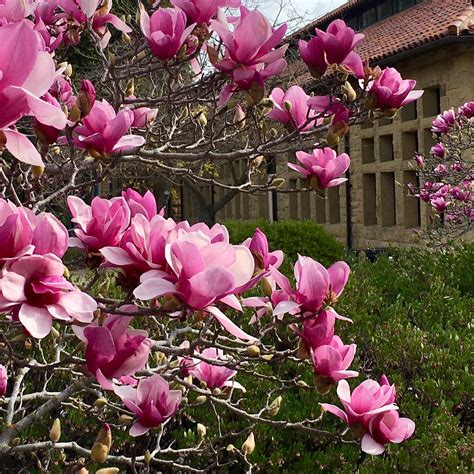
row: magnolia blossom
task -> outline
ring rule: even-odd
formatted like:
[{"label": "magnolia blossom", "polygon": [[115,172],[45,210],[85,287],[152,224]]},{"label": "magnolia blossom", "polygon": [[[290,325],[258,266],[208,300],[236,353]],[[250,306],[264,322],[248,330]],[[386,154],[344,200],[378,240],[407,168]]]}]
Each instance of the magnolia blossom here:
[{"label": "magnolia blossom", "polygon": [[442,143],[438,143],[431,147],[430,152],[435,156],[439,158],[443,158],[446,156],[447,152],[445,145]]},{"label": "magnolia blossom", "polygon": [[0,147],[5,146],[12,155],[19,160],[30,165],[43,166],[42,159],[35,147],[29,139],[11,127],[21,118],[26,115],[34,116],[42,124],[60,129],[66,127],[66,117],[61,109],[52,104],[40,99],[48,90],[54,82],[56,75],[54,62],[50,54],[43,50],[41,37],[24,21],[0,27],[0,69],[1,73],[0,88],[0,102],[2,106],[0,110]]},{"label": "magnolia blossom", "polygon": [[148,126],[153,123],[156,117],[158,110],[146,107],[140,107],[132,109],[134,118],[131,127],[134,128],[144,128]]},{"label": "magnolia blossom", "polygon": [[407,418],[400,418],[397,413],[398,407],[394,403],[396,394],[394,385],[390,385],[386,377],[382,376],[380,383],[369,379],[363,382],[351,393],[347,380],[341,380],[338,385],[337,393],[344,407],[344,411],[336,406],[329,404],[321,404],[322,408],[340,418],[347,424],[355,427],[362,432],[362,451],[375,455],[383,453],[385,444],[389,442],[399,443],[410,437],[414,432],[415,424]]},{"label": "magnolia blossom", "polygon": [[267,114],[267,118],[281,123],[287,126],[291,129],[300,129],[304,131],[308,130],[314,127],[316,121],[310,119],[316,115],[315,111],[310,110],[308,106],[309,97],[300,86],[291,86],[286,92],[282,89],[278,87],[272,90],[270,97],[274,104],[273,109]]},{"label": "magnolia blossom", "polygon": [[80,30],[85,27],[88,22],[90,22],[94,31],[100,37],[99,44],[103,49],[108,45],[111,35],[106,25],[112,24],[115,28],[124,33],[130,33],[132,30],[121,20],[117,16],[110,13],[112,1],[107,1],[103,3],[101,0],[60,0],[59,4],[70,20],[70,29],[66,37],[71,44],[75,44],[79,43],[78,29]]},{"label": "magnolia blossom", "polygon": [[336,383],[340,380],[358,376],[358,372],[354,371],[348,370],[354,359],[356,348],[356,344],[344,345],[341,339],[337,336],[333,336],[329,344],[320,346],[312,351],[313,368],[315,376],[315,381],[318,388],[324,393],[330,385]]},{"label": "magnolia blossom", "polygon": [[254,270],[254,260],[248,248],[244,246],[231,245],[225,242],[218,242],[212,243],[209,237],[199,232],[182,233],[179,239],[166,245],[165,251],[166,261],[171,272],[168,276],[161,271],[153,270],[144,274],[140,279],[141,283],[134,291],[134,295],[141,300],[148,300],[166,295],[174,295],[189,308],[195,310],[201,310],[211,313],[232,335],[244,339],[253,339],[235,324],[216,307],[215,303],[221,301],[241,311],[240,304],[235,296],[252,278]]},{"label": "magnolia blossom", "polygon": [[259,272],[268,271],[271,266],[277,268],[279,268],[283,261],[284,253],[280,250],[269,252],[268,240],[265,234],[258,228],[257,228],[254,233],[253,237],[246,240],[242,244],[249,248],[255,260],[255,271]]},{"label": "magnolia blossom", "polygon": [[363,64],[359,55],[353,51],[364,40],[364,34],[356,33],[353,29],[347,26],[343,20],[337,19],[332,22],[328,27],[326,32],[316,29],[317,36],[313,38],[308,42],[304,40],[299,40],[299,49],[302,59],[309,67],[312,74],[318,77],[324,74],[329,66],[334,64],[345,66],[344,70],[349,71],[359,78],[363,78],[365,74]]},{"label": "magnolia blossom", "polygon": [[438,196],[434,195],[430,200],[430,202],[432,206],[436,211],[441,213],[445,211],[449,203],[443,196]]},{"label": "magnolia blossom", "polygon": [[115,393],[120,397],[127,408],[138,417],[130,429],[129,434],[134,437],[143,435],[153,428],[158,427],[177,412],[182,398],[182,392],[179,390],[170,390],[168,382],[159,375],[154,375],[145,379],[141,379],[138,383],[137,388],[125,385],[114,388]]},{"label": "magnolia blossom", "polygon": [[2,365],[0,365],[0,397],[1,397],[6,393],[8,382],[8,376],[6,368]]},{"label": "magnolia blossom", "polygon": [[143,214],[149,221],[158,214],[156,200],[152,192],[146,191],[143,196],[138,192],[130,188],[129,187],[126,191],[122,191],[122,196],[125,200],[130,210],[131,216],[132,218],[137,214]]},{"label": "magnolia blossom", "polygon": [[130,210],[124,198],[113,198],[109,200],[98,197],[94,198],[90,206],[76,196],[69,196],[67,200],[69,209],[73,217],[72,222],[78,224],[79,228],[74,229],[76,237],[70,239],[70,245],[85,249],[90,253],[98,253],[101,248],[108,246],[114,246],[118,245],[125,231],[128,227],[130,223]]},{"label": "magnolia blossom", "polygon": [[49,213],[43,213],[36,215],[29,209],[22,207],[16,207],[13,203],[0,198],[0,240],[2,244],[0,247],[0,265],[4,263],[6,260],[28,254],[43,254],[52,253],[61,258],[65,253],[68,247],[68,234],[66,228],[56,217]]},{"label": "magnolia blossom", "polygon": [[185,13],[189,23],[209,23],[211,19],[216,16],[220,8],[228,7],[231,8],[236,8],[240,6],[242,0],[172,0],[171,3],[176,6],[182,9]]},{"label": "magnolia blossom", "polygon": [[83,126],[75,127],[73,141],[75,146],[82,149],[88,150],[92,153],[103,155],[129,150],[141,146],[145,143],[144,137],[136,135],[127,135],[134,121],[134,115],[132,110],[125,108],[116,113],[113,107],[104,99],[95,102],[90,112],[82,121]]},{"label": "magnolia blossom", "polygon": [[65,267],[57,256],[50,254],[44,255],[29,255],[7,262],[4,267],[0,280],[0,311],[4,311],[12,314],[15,320],[19,320],[32,337],[42,338],[48,335],[51,330],[53,319],[65,321],[76,321],[87,323],[92,322],[93,314],[97,307],[95,300],[86,294],[80,291],[64,278]]},{"label": "magnolia blossom", "polygon": [[312,189],[323,189],[340,185],[348,179],[340,177],[347,171],[350,165],[350,157],[345,153],[338,155],[334,149],[327,147],[322,149],[315,149],[312,153],[308,153],[301,151],[295,153],[298,160],[303,166],[297,165],[292,163],[288,163],[288,167],[301,173],[309,179]]},{"label": "magnolia blossom", "polygon": [[186,23],[187,19],[184,11],[178,8],[160,8],[153,13],[151,18],[147,13],[142,4],[140,4],[140,27],[153,54],[160,59],[164,60],[174,58],[192,32],[196,24],[194,23],[186,28]]},{"label": "magnolia blossom", "polygon": [[381,73],[369,86],[370,90],[369,94],[373,103],[373,107],[385,110],[396,110],[403,106],[416,100],[423,95],[423,90],[413,90],[416,84],[416,80],[403,80],[399,72],[393,68],[386,68]]},{"label": "magnolia blossom", "polygon": [[445,111],[437,116],[435,120],[432,122],[432,126],[431,130],[436,133],[447,133],[450,128],[455,124],[456,120],[456,115],[454,109],[449,110]]},{"label": "magnolia blossom", "polygon": [[206,383],[207,387],[211,389],[226,387],[232,387],[241,389],[245,392],[244,387],[236,381],[230,380],[236,375],[237,371],[229,368],[225,364],[229,364],[229,360],[224,354],[223,350],[214,348],[205,348],[200,354],[203,358],[212,360],[216,363],[214,364],[198,358],[193,358],[192,361],[185,359],[185,366],[189,374],[201,381]]},{"label": "magnolia blossom", "polygon": [[[133,317],[109,315],[101,326],[93,324],[82,329],[76,328],[75,332],[86,344],[86,361],[88,370],[95,376],[104,389],[113,390],[112,380],[134,375],[138,371],[144,369],[153,343],[149,338],[146,331],[128,328]],[[135,307],[130,305],[120,308],[125,311],[135,311]]]},{"label": "magnolia blossom", "polygon": [[[234,31],[229,31],[227,24],[222,21],[212,21],[211,26],[226,46],[225,54],[222,59],[218,59],[217,54],[209,46],[208,51],[213,64],[217,69],[231,74],[233,80],[238,87],[248,90],[255,86],[261,87],[266,79],[282,71],[286,66],[286,62],[283,58],[288,45],[273,50],[278,45],[286,32],[286,24],[275,29],[264,15],[258,11],[250,11],[244,7],[240,7],[241,16],[234,20]],[[231,95],[234,85],[230,84],[224,95]]]},{"label": "magnolia blossom", "polygon": [[349,278],[350,268],[345,262],[341,261],[335,263],[327,269],[322,265],[309,257],[299,256],[294,268],[294,274],[296,282],[296,289],[292,290],[289,280],[276,269],[271,267],[271,275],[284,292],[294,301],[298,303],[302,312],[318,313],[324,306],[327,311],[334,312],[335,317],[341,319],[350,320],[337,314],[330,306],[335,303],[342,292]]},{"label": "magnolia blossom", "polygon": [[297,330],[305,346],[303,355],[307,356],[311,354],[311,351],[321,346],[330,344],[333,339],[334,335],[335,317],[333,312],[329,311],[321,310],[316,317],[310,318],[304,320],[301,333]]}]

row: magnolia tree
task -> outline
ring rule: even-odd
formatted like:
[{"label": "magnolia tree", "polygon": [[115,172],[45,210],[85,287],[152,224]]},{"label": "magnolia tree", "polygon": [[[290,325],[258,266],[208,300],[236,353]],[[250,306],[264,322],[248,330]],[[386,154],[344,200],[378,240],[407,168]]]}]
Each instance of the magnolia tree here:
[{"label": "magnolia tree", "polygon": [[[160,211],[152,193],[128,189],[112,199],[95,197],[89,205],[80,197],[124,168],[165,180],[211,183],[227,190],[257,193],[275,189],[282,181],[260,184],[258,167],[271,157],[295,152],[299,162],[289,166],[306,176],[311,190],[340,185],[351,160],[333,149],[355,121],[394,115],[400,107],[420,97],[413,80],[403,80],[395,69],[369,68],[353,49],[364,39],[338,19],[297,46],[312,75],[318,95],[309,95],[299,86],[269,88],[285,72],[285,25],[274,28],[261,13],[240,7],[238,0],[172,0],[170,5],[139,6],[136,22],[110,14],[111,3],[94,0],[4,1],[0,4],[0,131],[1,155],[0,245],[0,362],[1,458],[38,465],[41,470],[86,471],[104,462],[104,472],[165,468],[195,472],[218,470],[237,462],[251,470],[250,456],[255,447],[254,425],[264,424],[338,442],[360,443],[363,452],[380,455],[389,443],[400,443],[414,434],[414,421],[399,416],[394,387],[384,375],[380,381],[346,382],[359,374],[351,368],[357,345],[344,343],[336,333],[337,326],[353,322],[336,312],[337,302],[350,275],[348,264],[338,261],[327,269],[310,257],[299,256],[291,281],[278,270],[285,256],[280,250],[270,251],[266,236],[257,229],[252,239],[232,246],[225,226],[177,222]],[[312,371],[317,392],[325,395],[336,386],[340,405],[321,404],[320,418],[288,421],[278,413],[288,389],[314,390],[302,379]],[[100,80],[75,82],[67,58],[83,40],[91,41],[100,65]],[[273,385],[259,407],[248,403],[244,378]],[[79,247],[88,268],[72,276],[63,261],[68,247]],[[236,185],[219,179],[219,169],[238,161],[244,161],[246,171]],[[75,236],[70,236],[60,219],[44,209],[59,209],[66,200]],[[273,363],[296,361],[301,373],[282,376],[272,372]],[[320,427],[323,412],[329,412],[343,421],[333,433]],[[190,425],[197,435],[183,441],[180,432]],[[243,428],[231,429],[236,417],[247,421]],[[90,430],[99,423],[103,426],[91,439]],[[196,408],[201,406],[205,417],[196,420]],[[112,31],[123,35],[114,41]]]},{"label": "magnolia tree", "polygon": [[418,188],[413,183],[409,185],[409,192],[428,204],[432,209],[431,225],[428,230],[429,235],[437,241],[450,241],[471,231],[474,220],[473,196],[474,188],[473,154],[474,148],[474,102],[467,102],[457,110],[451,109],[440,114],[433,122],[431,130],[438,142],[431,148],[429,156],[416,155],[415,159],[421,184]]}]

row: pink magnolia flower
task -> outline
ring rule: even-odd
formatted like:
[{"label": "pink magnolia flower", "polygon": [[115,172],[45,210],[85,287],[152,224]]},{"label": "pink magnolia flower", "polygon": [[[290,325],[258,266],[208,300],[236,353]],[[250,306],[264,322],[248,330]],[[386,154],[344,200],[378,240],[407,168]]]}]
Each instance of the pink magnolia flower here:
[{"label": "pink magnolia flower", "polygon": [[396,394],[394,385],[390,385],[386,377],[382,376],[380,383],[369,379],[363,382],[351,393],[347,381],[341,380],[338,385],[337,392],[345,411],[336,406],[329,404],[321,404],[322,408],[340,418],[350,426],[355,426],[362,436],[362,450],[368,454],[377,455],[384,452],[384,445],[390,442],[399,443],[407,439],[413,434],[415,427],[414,422],[407,418],[400,418],[397,411],[398,407],[394,403]]},{"label": "pink magnolia flower", "polygon": [[6,147],[15,158],[30,165],[43,166],[42,158],[33,144],[23,135],[11,127],[21,118],[26,115],[33,116],[44,125],[62,129],[66,126],[66,117],[61,109],[39,98],[45,94],[54,82],[56,75],[54,62],[50,54],[43,50],[43,45],[40,35],[31,29],[26,20],[0,27],[0,102],[2,106],[0,110],[0,143]]},{"label": "pink magnolia flower", "polygon": [[390,67],[383,70],[378,78],[370,84],[370,90],[369,94],[374,102],[374,108],[378,108],[384,110],[398,109],[403,106],[416,100],[423,95],[423,90],[413,90],[416,84],[416,80],[403,80],[399,72],[395,69]]},{"label": "pink magnolia flower", "polygon": [[333,339],[334,335],[335,317],[333,313],[329,311],[321,310],[316,317],[305,319],[303,323],[303,327],[300,335],[306,346],[307,351],[310,355],[311,351],[321,346],[330,344]]},{"label": "pink magnolia flower", "polygon": [[347,370],[352,363],[355,355],[356,348],[356,344],[344,345],[342,341],[338,336],[334,336],[329,344],[316,347],[312,352],[312,359],[316,385],[321,391],[325,392],[330,385],[336,383],[340,380],[358,376],[358,372]]},{"label": "pink magnolia flower", "polygon": [[75,103],[77,99],[73,91],[70,81],[66,78],[59,76],[52,85],[49,92],[55,98],[62,104],[66,105],[69,110]]},{"label": "pink magnolia flower", "polygon": [[449,110],[444,112],[438,115],[434,121],[432,122],[432,126],[431,130],[436,133],[445,133],[455,124],[456,120],[456,115],[454,109]]},{"label": "pink magnolia flower", "polygon": [[[153,270],[164,269],[167,264],[165,256],[165,249],[168,237],[170,233],[176,226],[175,222],[171,219],[166,219],[161,216],[157,215],[150,220],[142,214],[138,213],[131,220],[130,226],[125,232],[118,246],[111,246],[103,247],[100,251],[106,261],[106,266],[111,266],[121,268],[125,273],[124,281],[129,289],[134,289],[139,283],[140,277],[146,272]],[[164,278],[168,274],[163,274]]]},{"label": "pink magnolia flower", "polygon": [[231,245],[225,242],[211,242],[209,237],[199,232],[184,233],[175,241],[166,245],[165,252],[166,259],[170,272],[169,276],[164,276],[162,271],[151,271],[144,274],[140,279],[141,283],[134,291],[134,296],[142,300],[148,300],[166,295],[173,294],[191,310],[201,310],[212,314],[226,330],[233,335],[242,339],[253,339],[235,324],[213,304],[221,301],[241,311],[241,306],[235,295],[245,285],[251,280],[254,272],[254,260],[248,248],[244,246]]},{"label": "pink magnolia flower", "polygon": [[299,256],[294,268],[294,273],[296,281],[296,290],[292,290],[289,280],[276,269],[271,267],[271,275],[280,287],[291,299],[299,304],[302,312],[308,312],[316,314],[324,307],[327,311],[333,312],[336,318],[350,320],[335,313],[331,306],[335,303],[342,292],[347,282],[350,272],[350,268],[345,262],[341,261],[335,263],[327,269],[322,265],[309,257]]},{"label": "pink magnolia flower", "polygon": [[329,133],[339,139],[347,133],[349,129],[348,121],[353,113],[339,101],[335,98],[330,96],[316,96],[308,98],[308,106],[312,109],[317,112],[318,119],[329,119],[331,123]]},{"label": "pink magnolia flower", "polygon": [[78,224],[79,228],[74,229],[76,238],[70,238],[70,245],[85,249],[90,253],[98,253],[101,248],[108,246],[117,246],[130,223],[130,210],[124,198],[113,198],[109,200],[98,197],[94,198],[90,206],[86,204],[79,198],[75,196],[69,196],[67,200],[69,209],[73,217],[72,222]]},{"label": "pink magnolia flower", "polygon": [[385,450],[385,444],[392,443],[400,443],[412,436],[415,430],[415,424],[411,419],[400,417],[398,411],[394,410],[382,413],[373,417],[369,424],[369,432],[363,436],[361,446],[363,451],[369,454],[374,455],[382,454]]},{"label": "pink magnolia flower", "polygon": [[310,119],[315,116],[315,112],[309,109],[308,104],[309,97],[300,86],[291,86],[285,93],[283,89],[278,87],[273,89],[270,96],[274,104],[272,111],[267,114],[267,118],[277,121],[287,126],[291,129],[300,129],[304,131],[308,130],[314,127],[315,121]]},{"label": "pink magnolia flower", "polygon": [[419,168],[423,169],[425,165],[425,160],[423,155],[417,155],[419,154],[415,155],[415,161],[417,165]]},{"label": "pink magnolia flower", "polygon": [[[34,122],[34,128],[35,134],[42,143],[51,144],[56,142],[61,132],[61,130],[57,128],[50,126],[42,124],[39,120],[35,119]],[[61,106],[57,100],[48,92],[40,98],[50,104],[56,107],[61,110]]]},{"label": "pink magnolia flower", "polygon": [[131,213],[131,217],[133,217],[137,214],[143,214],[149,221],[158,214],[156,200],[152,192],[148,191],[142,196],[140,193],[130,188],[129,187],[126,191],[122,191],[122,196],[125,200],[129,208]]},{"label": "pink magnolia flower", "polygon": [[313,180],[310,185],[314,188],[321,189],[338,186],[348,179],[340,177],[346,172],[350,165],[350,157],[345,153],[338,155],[334,149],[327,147],[322,149],[315,149],[312,153],[308,153],[301,151],[295,153],[298,160],[303,166],[297,165],[292,163],[288,163],[288,167],[303,174],[309,180]]},{"label": "pink magnolia flower", "polygon": [[440,163],[442,164],[438,164],[434,169],[434,171],[438,176],[442,176],[447,174],[448,172],[448,167],[444,164]]},{"label": "pink magnolia flower", "polygon": [[34,3],[30,0],[23,1],[13,0],[2,0],[0,3],[0,18],[4,19],[8,23],[13,23],[20,22],[32,14],[34,10]]},{"label": "pink magnolia flower", "polygon": [[234,23],[234,29],[231,33],[226,24],[216,21],[211,21],[211,27],[219,36],[226,47],[225,54],[222,60],[214,60],[213,64],[218,70],[233,74],[234,81],[238,83],[244,79],[248,80],[255,75],[255,67],[261,68],[264,63],[270,64],[283,60],[288,45],[273,50],[280,42],[285,34],[287,26],[283,25],[275,29],[264,15],[257,10],[251,11],[244,7],[240,7],[240,16]]},{"label": "pink magnolia flower", "polygon": [[146,107],[140,107],[132,109],[134,118],[131,127],[134,128],[145,128],[153,123],[156,117],[158,111],[157,109],[153,109]]},{"label": "pink magnolia flower", "polygon": [[68,247],[68,234],[66,229],[55,216],[48,213],[43,213],[36,215],[29,209],[22,207],[16,207],[13,203],[0,198],[0,240],[2,244],[0,247],[0,266],[7,260],[26,254],[43,254],[52,253],[61,258],[65,253]]},{"label": "pink magnolia flower", "polygon": [[203,23],[208,24],[212,18],[216,17],[219,9],[224,7],[235,8],[239,7],[241,3],[241,0],[172,0],[171,3],[176,6],[182,9],[185,13],[189,23]]},{"label": "pink magnolia flower", "polygon": [[2,365],[0,365],[0,397],[1,397],[6,393],[8,382],[8,376],[6,368]]},{"label": "pink magnolia flower", "polygon": [[250,249],[255,261],[255,269],[257,272],[268,271],[271,265],[276,268],[279,268],[283,261],[284,253],[280,250],[269,252],[268,240],[265,234],[258,228],[257,228],[252,238],[245,240],[242,245],[244,245]]},{"label": "pink magnolia flower", "polygon": [[73,142],[76,147],[98,153],[104,155],[132,149],[142,146],[145,142],[144,137],[136,135],[128,135],[127,133],[131,127],[134,120],[134,115],[132,110],[125,108],[116,113],[113,107],[104,99],[95,102],[90,112],[82,121],[83,125],[75,128],[74,133]]},{"label": "pink magnolia flower", "polygon": [[459,107],[458,112],[461,116],[469,119],[474,117],[474,101],[471,101],[466,103]]},{"label": "pink magnolia flower", "polygon": [[208,388],[212,389],[226,387],[233,387],[245,391],[244,387],[236,381],[230,380],[236,375],[237,371],[226,366],[226,364],[229,364],[229,359],[224,354],[223,350],[214,348],[206,348],[199,354],[205,358],[215,362],[215,364],[193,357],[192,362],[186,359],[186,366],[188,373],[202,382],[205,382]]},{"label": "pink magnolia flower", "polygon": [[186,43],[187,39],[196,25],[195,22],[186,28],[186,23],[187,19],[184,11],[178,8],[160,8],[153,13],[151,19],[141,3],[140,4],[140,27],[153,54],[160,59],[165,60],[174,58],[182,46]]},{"label": "pink magnolia flower", "polygon": [[303,40],[299,40],[299,48],[302,59],[309,67],[313,75],[318,77],[324,74],[328,67],[333,64],[345,66],[345,69],[353,73],[356,77],[361,78],[365,76],[363,64],[359,55],[353,51],[364,38],[363,34],[357,33],[351,28],[347,26],[343,20],[337,19],[332,22],[328,27],[326,32],[316,29],[317,36],[313,38],[308,42]]},{"label": "pink magnolia flower", "polygon": [[151,429],[159,426],[171,417],[175,415],[178,410],[182,397],[182,392],[179,390],[170,390],[168,382],[159,375],[154,375],[145,379],[141,379],[138,383],[137,389],[126,385],[113,388],[118,397],[119,396],[127,408],[137,416],[137,420],[132,426],[129,433],[132,437],[140,436],[146,433]]},{"label": "pink magnolia flower", "polygon": [[[147,331],[137,330],[128,327],[133,317],[118,315],[108,315],[102,326],[92,324],[75,332],[86,344],[86,361],[88,370],[93,374],[104,389],[113,390],[112,379],[119,379],[126,376],[132,376],[138,371],[143,369],[146,365],[153,341],[149,340]],[[132,304],[120,309],[131,312],[136,309]]]},{"label": "pink magnolia flower", "polygon": [[93,29],[100,38],[99,44],[103,49],[108,45],[111,35],[107,27],[108,24],[112,24],[118,30],[125,33],[129,33],[133,30],[116,16],[110,13],[112,2],[107,0],[102,6],[101,0],[60,0],[59,4],[63,11],[67,14],[71,24],[71,31],[68,32],[67,38],[71,44],[77,44],[80,40],[77,32],[79,27],[83,28],[90,21]]},{"label": "pink magnolia flower", "polygon": [[441,213],[445,211],[449,203],[446,200],[443,196],[436,196],[431,198],[430,202],[432,206],[436,211]]},{"label": "pink magnolia flower", "polygon": [[35,338],[42,338],[49,334],[54,319],[70,322],[74,320],[86,323],[92,322],[93,314],[97,307],[95,300],[86,294],[80,291],[64,278],[65,267],[57,256],[50,254],[45,255],[26,255],[5,264],[0,280],[0,310],[12,313],[14,319],[19,320],[28,332]]}]

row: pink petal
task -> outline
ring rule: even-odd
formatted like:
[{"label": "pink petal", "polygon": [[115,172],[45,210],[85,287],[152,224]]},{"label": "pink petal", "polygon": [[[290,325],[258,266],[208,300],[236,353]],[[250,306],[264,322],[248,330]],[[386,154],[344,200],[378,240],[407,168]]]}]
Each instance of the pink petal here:
[{"label": "pink petal", "polygon": [[19,310],[19,319],[27,331],[34,337],[40,339],[44,338],[50,333],[52,325],[52,317],[48,310],[42,307],[34,307],[24,303]]}]

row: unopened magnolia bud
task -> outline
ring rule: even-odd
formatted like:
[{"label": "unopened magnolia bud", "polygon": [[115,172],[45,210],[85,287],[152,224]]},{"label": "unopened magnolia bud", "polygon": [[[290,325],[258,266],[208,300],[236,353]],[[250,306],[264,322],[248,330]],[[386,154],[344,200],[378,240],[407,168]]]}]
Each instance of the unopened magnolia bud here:
[{"label": "unopened magnolia bud", "polygon": [[393,108],[391,109],[387,109],[383,111],[384,116],[388,118],[393,119],[396,115],[398,111],[398,109],[397,108]]},{"label": "unopened magnolia bud", "polygon": [[296,383],[297,386],[304,388],[308,388],[310,387],[306,382],[302,380],[298,380]]},{"label": "unopened magnolia bud", "polygon": [[133,418],[130,416],[125,414],[121,414],[118,421],[120,425],[127,425],[132,423],[133,422]]},{"label": "unopened magnolia bud", "polygon": [[255,443],[254,434],[250,433],[248,437],[242,446],[242,451],[245,456],[251,455],[255,448]]},{"label": "unopened magnolia bud", "polygon": [[186,383],[191,385],[193,382],[193,378],[191,374],[187,376],[184,379],[184,380]]},{"label": "unopened magnolia bud", "polygon": [[373,94],[369,94],[369,95],[366,100],[365,99],[364,106],[368,109],[375,109],[377,106],[377,102],[376,98]]},{"label": "unopened magnolia bud", "polygon": [[50,152],[54,154],[59,155],[61,150],[60,151],[60,147],[56,146],[50,148]]},{"label": "unopened magnolia bud", "polygon": [[261,100],[260,105],[264,107],[273,108],[274,104],[271,98],[265,98]]},{"label": "unopened magnolia bud", "polygon": [[33,346],[32,342],[28,337],[24,342],[24,348],[27,350],[31,350]]},{"label": "unopened magnolia bud", "polygon": [[164,361],[166,359],[166,355],[162,352],[158,351],[153,354],[153,356],[155,361],[157,365],[161,365]]},{"label": "unopened magnolia bud", "polygon": [[349,102],[353,102],[357,99],[357,95],[351,84],[350,84],[347,80],[341,88],[346,98]]},{"label": "unopened magnolia bud", "polygon": [[144,460],[147,465],[149,465],[152,459],[152,457],[151,452],[147,449],[145,452],[144,456]]},{"label": "unopened magnolia bud", "polygon": [[228,110],[232,110],[238,105],[238,101],[234,99],[232,99],[228,101],[227,106]]},{"label": "unopened magnolia bud", "polygon": [[297,353],[298,357],[303,360],[311,358],[311,354],[309,349],[307,345],[303,339],[300,339]]},{"label": "unopened magnolia bud", "polygon": [[132,96],[133,96],[135,91],[134,84],[134,80],[133,78],[128,81],[125,94],[127,97]]},{"label": "unopened magnolia bud", "polygon": [[50,440],[56,444],[59,440],[61,436],[61,422],[59,418],[56,418],[53,423],[49,433]]},{"label": "unopened magnolia bud", "polygon": [[197,397],[196,397],[194,405],[199,405],[203,404],[207,401],[207,397],[205,395],[201,395]]},{"label": "unopened magnolia bud", "polygon": [[248,355],[252,357],[257,357],[260,355],[260,351],[261,352],[259,347],[255,345],[250,345],[252,346],[248,346],[246,350],[247,350]]},{"label": "unopened magnolia bud", "polygon": [[207,428],[203,425],[204,424],[198,423],[196,428],[198,435],[202,438],[204,438],[205,437],[207,433]]},{"label": "unopened magnolia bud", "polygon": [[116,55],[110,52],[108,54],[108,59],[110,66],[114,66],[116,62]]},{"label": "unopened magnolia bud", "polygon": [[91,459],[96,462],[101,463],[106,462],[112,443],[112,439],[111,430],[108,424],[105,423],[99,432],[91,449]]},{"label": "unopened magnolia bud", "polygon": [[15,447],[19,445],[20,443],[20,438],[18,437],[16,437],[11,440],[10,445],[11,447]]},{"label": "unopened magnolia bud", "polygon": [[235,107],[233,123],[240,129],[244,128],[246,123],[245,120],[246,115],[243,109],[239,104]]},{"label": "unopened magnolia bud", "polygon": [[270,405],[268,409],[268,415],[271,417],[273,417],[277,415],[280,409],[282,401],[282,396],[277,396]]},{"label": "unopened magnolia bud", "polygon": [[51,329],[50,335],[53,340],[54,341],[55,341],[59,338],[60,334],[58,330],[53,326]]},{"label": "unopened magnolia bud", "polygon": [[103,398],[100,398],[96,399],[93,405],[94,407],[101,408],[108,404],[107,399]]},{"label": "unopened magnolia bud", "polygon": [[116,474],[120,472],[120,469],[116,467],[111,467],[107,468],[103,468],[96,471],[96,474]]},{"label": "unopened magnolia bud", "polygon": [[285,183],[285,179],[281,178],[276,178],[271,182],[271,186],[276,188],[280,187]]},{"label": "unopened magnolia bud", "polygon": [[87,468],[83,467],[80,470],[76,471],[76,474],[89,474],[89,470]]},{"label": "unopened magnolia bud", "polygon": [[198,122],[201,127],[205,127],[207,124],[208,123],[206,115],[205,116],[204,112],[200,112],[198,116],[197,115],[197,120]]},{"label": "unopened magnolia bud", "polygon": [[263,278],[262,281],[262,288],[264,295],[264,296],[271,297],[272,293],[273,293],[273,289],[270,283],[267,278]]},{"label": "unopened magnolia bud", "polygon": [[68,63],[64,72],[65,77],[71,77],[73,73],[73,69],[72,65]]},{"label": "unopened magnolia bud", "polygon": [[261,358],[266,361],[271,361],[273,359],[274,355],[272,354],[264,354],[266,355],[262,355]]},{"label": "unopened magnolia bud", "polygon": [[285,102],[284,100],[284,106],[285,110],[288,110],[286,111],[291,112],[292,108],[292,103],[290,101],[286,100]]},{"label": "unopened magnolia bud", "polygon": [[144,49],[143,52],[142,50],[139,54],[138,53],[135,57],[137,61],[141,60],[145,58],[147,53],[146,52]]},{"label": "unopened magnolia bud", "polygon": [[260,167],[264,160],[265,159],[263,155],[259,155],[251,161],[251,164],[252,168],[256,169]]},{"label": "unopened magnolia bud", "polygon": [[340,137],[336,134],[329,132],[326,137],[327,145],[330,147],[336,146],[340,141]]},{"label": "unopened magnolia bud", "polygon": [[236,448],[235,447],[233,444],[229,444],[226,449],[228,452],[232,452],[235,451]]},{"label": "unopened magnolia bud", "polygon": [[125,44],[130,45],[132,42],[131,38],[127,33],[123,32],[122,35],[122,40]]},{"label": "unopened magnolia bud", "polygon": [[313,376],[313,381],[316,388],[319,393],[323,395],[329,393],[333,385],[330,379],[327,378],[315,373]]},{"label": "unopened magnolia bud", "polygon": [[312,175],[310,178],[308,183],[310,188],[315,191],[318,190],[318,179],[316,175]]},{"label": "unopened magnolia bud", "polygon": [[213,392],[214,395],[218,397],[219,396],[221,395],[222,391],[220,388],[215,388]]}]

